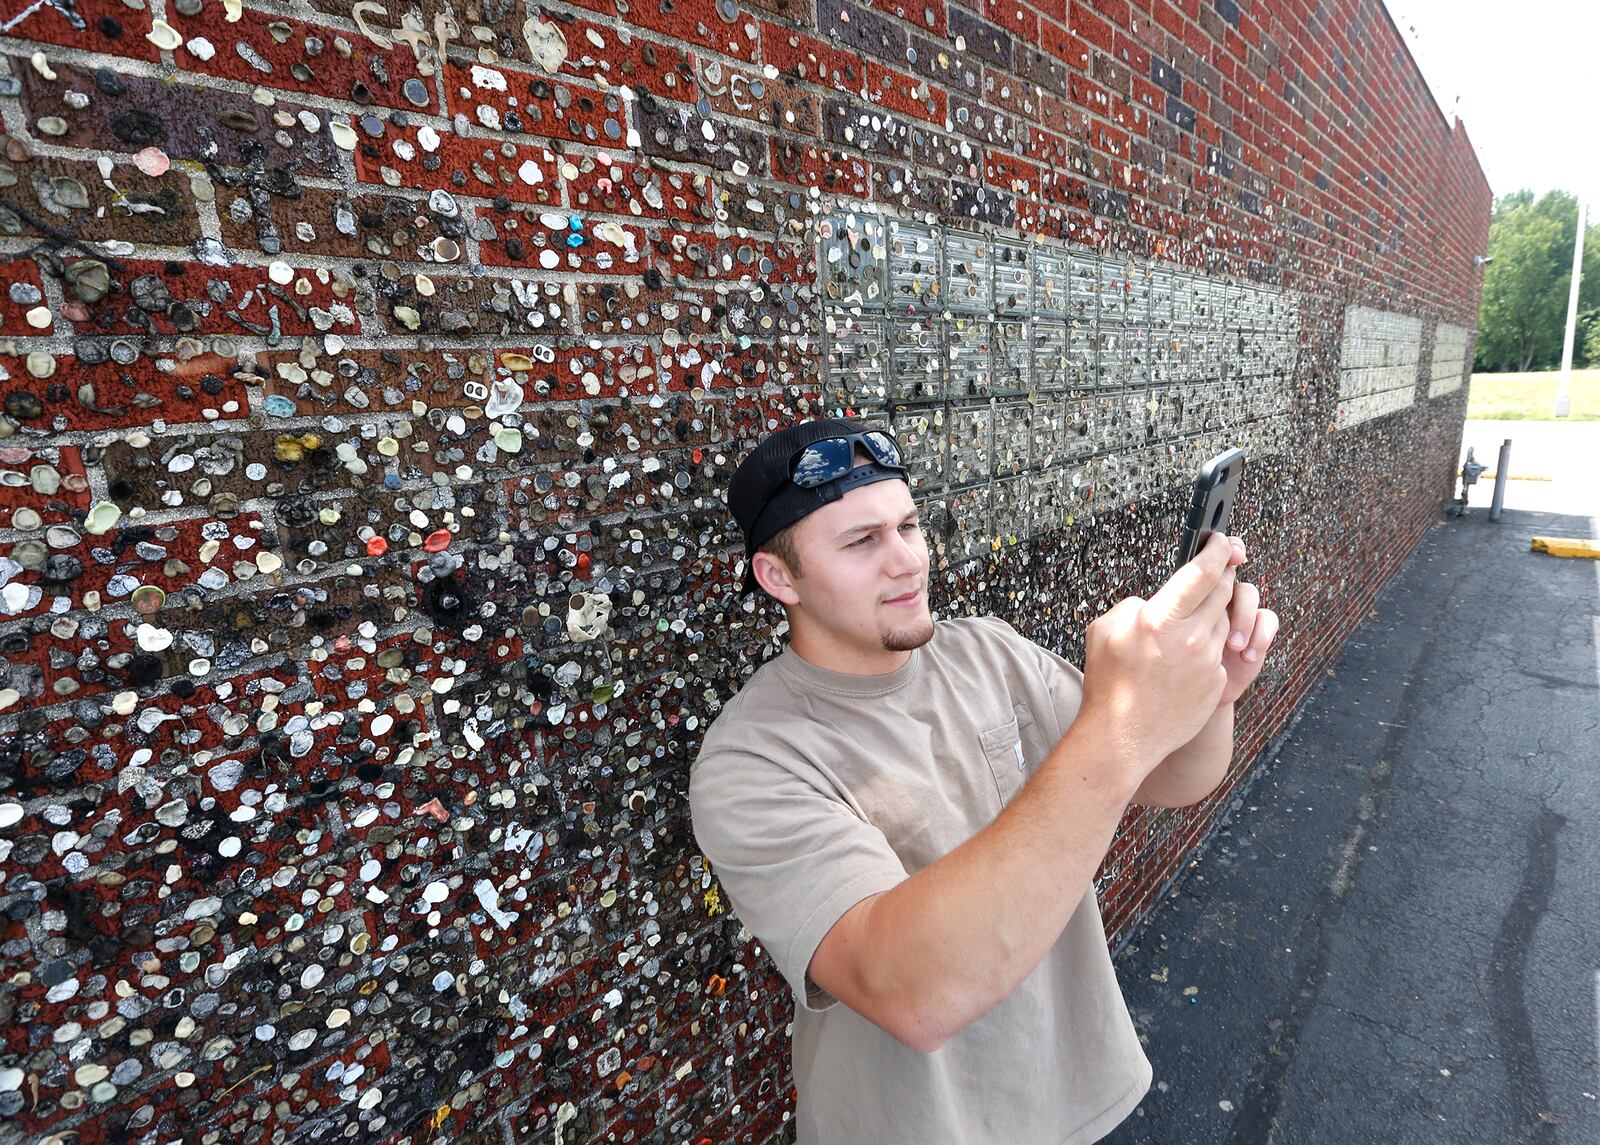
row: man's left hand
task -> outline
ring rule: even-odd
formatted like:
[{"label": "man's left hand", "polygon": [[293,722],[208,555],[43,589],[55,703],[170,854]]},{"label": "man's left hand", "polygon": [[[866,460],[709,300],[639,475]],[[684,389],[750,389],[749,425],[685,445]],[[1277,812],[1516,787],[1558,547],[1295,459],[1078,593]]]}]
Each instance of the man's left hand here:
[{"label": "man's left hand", "polygon": [[[1223,664],[1227,674],[1227,682],[1218,706],[1231,705],[1241,696],[1259,673],[1279,627],[1279,618],[1273,610],[1260,607],[1260,592],[1255,585],[1236,580],[1228,609],[1229,633],[1223,652]],[[1247,558],[1244,542],[1239,537],[1229,537],[1233,550],[1229,568],[1244,564]]]}]

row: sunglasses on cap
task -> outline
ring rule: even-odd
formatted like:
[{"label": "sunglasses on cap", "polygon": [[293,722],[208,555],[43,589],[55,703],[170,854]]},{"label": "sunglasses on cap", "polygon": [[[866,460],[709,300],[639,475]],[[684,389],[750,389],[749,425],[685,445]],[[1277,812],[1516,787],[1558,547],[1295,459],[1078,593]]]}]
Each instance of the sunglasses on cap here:
[{"label": "sunglasses on cap", "polygon": [[874,461],[883,467],[903,471],[907,469],[895,439],[885,430],[868,430],[863,432],[824,438],[800,448],[791,457],[789,465],[791,482],[802,488],[814,488],[850,474],[855,464],[855,447],[858,443]]}]

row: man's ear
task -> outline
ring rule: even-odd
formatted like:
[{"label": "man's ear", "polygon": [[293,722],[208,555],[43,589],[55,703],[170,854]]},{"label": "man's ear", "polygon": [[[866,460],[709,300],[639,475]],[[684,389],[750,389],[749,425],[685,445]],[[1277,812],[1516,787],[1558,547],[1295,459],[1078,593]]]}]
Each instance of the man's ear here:
[{"label": "man's ear", "polygon": [[751,559],[752,572],[759,586],[771,596],[786,606],[798,603],[799,595],[793,584],[793,577],[787,565],[779,558],[767,552],[758,551]]}]

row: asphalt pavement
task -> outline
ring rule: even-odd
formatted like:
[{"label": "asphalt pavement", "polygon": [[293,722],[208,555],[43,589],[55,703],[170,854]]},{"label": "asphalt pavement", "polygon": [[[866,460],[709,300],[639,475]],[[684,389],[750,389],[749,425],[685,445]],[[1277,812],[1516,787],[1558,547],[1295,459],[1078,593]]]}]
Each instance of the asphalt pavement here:
[{"label": "asphalt pavement", "polygon": [[1155,1083],[1135,1114],[1104,1140],[1112,1145],[1311,1145],[1461,1143],[1600,1144],[1600,561],[1556,558],[1528,551],[1532,535],[1600,537],[1600,480],[1579,515],[1511,508],[1491,524],[1483,486],[1463,520],[1440,520],[1382,594],[1282,740],[1153,916],[1117,954],[1117,973],[1154,1067]]}]

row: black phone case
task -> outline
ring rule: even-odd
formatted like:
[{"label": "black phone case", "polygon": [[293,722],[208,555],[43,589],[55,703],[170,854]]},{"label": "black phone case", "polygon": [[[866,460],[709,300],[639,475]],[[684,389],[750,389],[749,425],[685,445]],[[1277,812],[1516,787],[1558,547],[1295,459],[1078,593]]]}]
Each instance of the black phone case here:
[{"label": "black phone case", "polygon": [[1213,531],[1225,531],[1230,523],[1234,499],[1242,474],[1244,459],[1244,450],[1235,448],[1213,457],[1201,468],[1180,537],[1177,564],[1178,568],[1190,561]]}]

